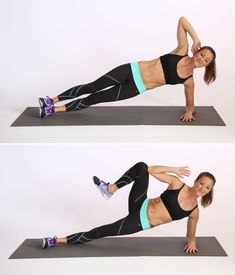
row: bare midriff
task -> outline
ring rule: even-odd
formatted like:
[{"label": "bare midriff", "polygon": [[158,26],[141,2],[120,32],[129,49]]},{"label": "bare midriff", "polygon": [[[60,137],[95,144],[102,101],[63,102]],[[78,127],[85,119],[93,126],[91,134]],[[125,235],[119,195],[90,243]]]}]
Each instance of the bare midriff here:
[{"label": "bare midriff", "polygon": [[146,88],[148,89],[152,89],[163,85],[165,84],[165,79],[164,74],[161,63],[160,58],[158,58],[148,61],[140,61],[138,62],[141,75]]},{"label": "bare midriff", "polygon": [[172,220],[160,197],[156,197],[158,198],[149,199],[148,210],[148,216],[149,222],[152,227],[162,224],[168,223],[172,221]]}]

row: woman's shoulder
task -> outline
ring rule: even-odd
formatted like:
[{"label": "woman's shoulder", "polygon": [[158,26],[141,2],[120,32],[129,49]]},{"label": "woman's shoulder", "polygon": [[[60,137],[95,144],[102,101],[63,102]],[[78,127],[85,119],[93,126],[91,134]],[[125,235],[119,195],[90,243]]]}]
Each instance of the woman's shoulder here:
[{"label": "woman's shoulder", "polygon": [[173,181],[175,182],[171,184],[170,183],[167,189],[170,190],[177,190],[183,188],[185,185],[184,181],[183,183],[178,177],[177,180]]},{"label": "woman's shoulder", "polygon": [[188,49],[186,48],[178,48],[177,46],[177,48],[170,52],[170,54],[179,55],[180,56],[184,56],[188,55]]}]

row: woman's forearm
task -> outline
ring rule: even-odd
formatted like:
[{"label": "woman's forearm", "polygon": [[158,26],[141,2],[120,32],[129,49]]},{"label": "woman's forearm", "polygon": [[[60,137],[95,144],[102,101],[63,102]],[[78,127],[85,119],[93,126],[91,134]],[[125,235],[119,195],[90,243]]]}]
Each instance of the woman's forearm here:
[{"label": "woman's forearm", "polygon": [[148,167],[148,171],[150,174],[154,174],[169,173],[175,173],[176,169],[176,167],[162,166],[158,165],[156,166],[150,166]]},{"label": "woman's forearm", "polygon": [[185,17],[181,17],[180,20],[184,29],[190,36],[194,42],[196,41],[200,41],[200,40],[196,32],[190,23]]},{"label": "woman's forearm", "polygon": [[195,243],[196,228],[198,220],[198,211],[196,215],[195,213],[195,217],[190,217],[188,218],[187,227],[187,232],[186,236],[187,242],[189,242],[194,241]]}]

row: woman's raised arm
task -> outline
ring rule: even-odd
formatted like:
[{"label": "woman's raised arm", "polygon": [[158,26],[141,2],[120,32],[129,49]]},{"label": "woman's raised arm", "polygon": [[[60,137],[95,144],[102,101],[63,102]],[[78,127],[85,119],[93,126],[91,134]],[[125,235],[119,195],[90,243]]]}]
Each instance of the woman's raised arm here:
[{"label": "woman's raised arm", "polygon": [[193,54],[197,52],[200,48],[201,47],[201,43],[196,32],[192,26],[186,18],[182,16],[179,20],[178,24],[177,33],[177,37],[178,45],[176,50],[174,50],[178,52],[181,51],[182,53],[183,54],[188,53],[188,46],[187,33],[189,34],[193,41],[193,44],[191,50]]},{"label": "woman's raised arm", "polygon": [[[160,166],[149,166],[148,169],[149,174],[151,175],[160,181],[165,183],[172,184],[182,182],[179,180],[180,179],[177,177],[183,178],[184,176],[188,176],[190,175],[190,171],[187,168],[187,166],[178,167]],[[177,175],[179,177],[173,176],[175,175],[170,175],[167,173],[172,173]]]}]

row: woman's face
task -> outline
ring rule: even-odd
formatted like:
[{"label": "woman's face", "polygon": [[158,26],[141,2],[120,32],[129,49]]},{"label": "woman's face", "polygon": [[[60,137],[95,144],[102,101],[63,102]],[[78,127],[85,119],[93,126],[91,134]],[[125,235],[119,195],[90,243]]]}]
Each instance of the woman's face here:
[{"label": "woman's face", "polygon": [[199,197],[204,196],[210,192],[213,187],[214,183],[213,184],[213,180],[206,176],[202,176],[199,180],[195,181],[194,185],[197,193],[198,198]]},{"label": "woman's face", "polygon": [[211,62],[212,60],[213,62],[214,57],[213,53],[208,49],[201,49],[203,50],[199,50],[194,56],[194,63],[196,67],[204,67],[208,66]]}]

